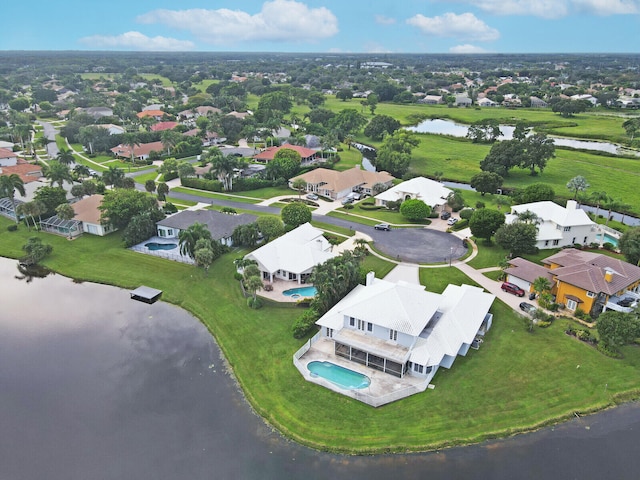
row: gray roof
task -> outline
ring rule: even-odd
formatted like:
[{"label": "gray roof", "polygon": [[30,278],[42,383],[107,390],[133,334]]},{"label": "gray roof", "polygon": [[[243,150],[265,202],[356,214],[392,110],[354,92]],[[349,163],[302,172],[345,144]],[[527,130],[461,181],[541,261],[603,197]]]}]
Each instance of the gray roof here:
[{"label": "gray roof", "polygon": [[184,210],[168,217],[158,222],[157,225],[183,230],[196,223],[201,223],[206,225],[214,240],[218,240],[230,237],[234,229],[238,226],[252,223],[257,220],[257,216],[249,214],[239,214],[239,215],[223,213],[215,210]]},{"label": "gray roof", "polygon": [[510,266],[503,271],[508,274],[524,280],[528,282],[532,283],[539,277],[543,277],[552,282],[553,276],[547,268],[529,261],[520,257],[517,257],[509,261]]}]

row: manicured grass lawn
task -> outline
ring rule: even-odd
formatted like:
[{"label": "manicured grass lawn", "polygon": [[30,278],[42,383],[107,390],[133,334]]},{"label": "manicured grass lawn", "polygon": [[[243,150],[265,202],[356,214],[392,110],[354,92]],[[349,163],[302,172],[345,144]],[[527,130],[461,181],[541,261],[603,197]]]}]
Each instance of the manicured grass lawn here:
[{"label": "manicured grass lawn", "polygon": [[175,205],[180,209],[181,207],[184,208],[196,205],[198,203],[192,201],[181,199],[174,198],[169,195],[167,196],[166,197],[166,201],[171,203]]},{"label": "manicured grass lawn", "polygon": [[[244,196],[229,195],[206,191],[193,189],[185,187],[176,187],[171,189],[171,192],[180,193],[190,194],[194,194],[204,198],[207,198],[223,200],[232,200],[235,202],[253,204],[260,203],[261,200],[257,198],[248,198]],[[253,190],[252,192],[246,192],[248,196],[253,194]],[[236,195],[241,195],[241,192]]]},{"label": "manicured grass lawn", "polygon": [[157,171],[153,170],[155,171],[135,176],[134,179],[136,183],[143,185],[149,180],[153,180],[156,181],[156,186],[158,182],[159,183],[156,179],[157,179],[158,175]]},{"label": "manicured grass lawn", "polygon": [[[612,404],[638,393],[640,369],[640,348],[624,348],[624,360],[614,360],[564,334],[562,322],[527,333],[518,315],[499,301],[493,303],[494,325],[479,350],[457,359],[451,370],[440,369],[434,380],[435,389],[376,409],[305,381],[292,364],[292,354],[304,343],[291,337],[291,323],[304,311],[298,308],[269,305],[259,310],[248,309],[236,282],[232,280],[234,259],[247,251],[237,250],[216,260],[207,277],[195,267],[123,250],[118,233],[102,238],[85,235],[71,242],[64,238],[40,233],[42,240],[53,245],[53,254],[43,263],[58,272],[79,279],[132,288],[144,284],[164,291],[163,299],[187,309],[197,316],[215,336],[247,397],[258,413],[287,436],[318,449],[361,453],[423,450],[507,435]],[[421,277],[430,290],[441,291],[449,283],[470,283],[456,268],[421,269]],[[0,254],[11,257],[21,256],[21,246],[31,234],[24,228],[8,233],[9,220],[0,217]]]},{"label": "manicured grass lawn", "polygon": [[[476,269],[479,269],[498,266],[508,255],[508,251],[502,248],[493,242],[488,245],[481,239],[475,239],[478,249],[478,255],[469,262],[469,265]],[[535,254],[522,255],[522,257],[535,263],[540,263],[541,260],[557,253],[560,249],[544,249]]]},{"label": "manicured grass lawn", "polygon": [[342,227],[322,222],[314,221],[309,222],[317,228],[327,231],[332,232],[349,237],[353,236],[355,233],[354,231],[347,228]]},{"label": "manicured grass lawn", "polygon": [[[362,161],[362,154],[356,149],[352,147],[351,149],[347,148],[340,152],[339,153],[340,157],[340,161],[335,164],[335,170],[339,171],[343,171],[352,168],[357,165],[361,165]],[[341,146],[344,147],[343,143]]]}]

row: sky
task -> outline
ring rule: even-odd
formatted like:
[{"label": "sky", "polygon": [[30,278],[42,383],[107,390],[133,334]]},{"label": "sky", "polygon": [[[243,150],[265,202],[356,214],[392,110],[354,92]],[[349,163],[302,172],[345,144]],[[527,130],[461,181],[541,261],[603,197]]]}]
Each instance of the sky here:
[{"label": "sky", "polygon": [[178,1],[154,0],[31,0],[26,11],[22,2],[6,2],[2,9],[3,32],[0,38],[0,50],[66,50],[263,52],[406,53],[637,53],[640,42],[640,0],[182,0]]}]

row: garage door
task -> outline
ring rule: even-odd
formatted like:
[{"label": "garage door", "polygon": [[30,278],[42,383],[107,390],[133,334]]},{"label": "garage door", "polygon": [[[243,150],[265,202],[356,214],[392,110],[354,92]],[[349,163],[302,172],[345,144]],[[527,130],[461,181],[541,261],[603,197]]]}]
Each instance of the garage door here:
[{"label": "garage door", "polygon": [[513,276],[514,275],[508,275],[507,281],[516,285],[523,289],[525,292],[529,292],[531,284],[527,281]]}]

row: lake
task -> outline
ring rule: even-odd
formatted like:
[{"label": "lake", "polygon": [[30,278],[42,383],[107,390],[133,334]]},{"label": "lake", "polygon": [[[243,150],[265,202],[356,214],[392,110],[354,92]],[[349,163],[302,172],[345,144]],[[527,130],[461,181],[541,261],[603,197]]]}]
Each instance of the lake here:
[{"label": "lake", "polygon": [[[622,153],[640,156],[640,152],[624,149],[620,146],[607,142],[588,141],[561,137],[549,136],[553,141],[555,145],[577,149],[600,151],[616,155],[622,154]],[[436,119],[430,119],[420,122],[418,125],[406,128],[411,131],[419,133],[424,133],[448,135],[459,137],[466,137],[468,130],[468,126],[456,123],[450,120]],[[501,135],[498,140],[508,140],[513,138],[513,134],[515,127],[507,125],[500,125]]]},{"label": "lake", "polygon": [[[428,478],[433,479],[475,478],[480,479],[635,479],[640,468],[637,445],[640,440],[640,405],[632,404],[514,438],[423,454],[366,456],[341,456],[314,451],[284,439],[253,413],[228,370],[217,346],[204,326],[186,311],[159,301],[151,305],[131,300],[126,289],[76,282],[55,273],[42,278],[26,276],[17,269],[17,261],[0,259],[0,480],[121,480],[332,479],[367,480]],[[428,391],[425,396],[425,415],[428,411]],[[487,408],[493,408],[491,396],[487,397]]]}]

